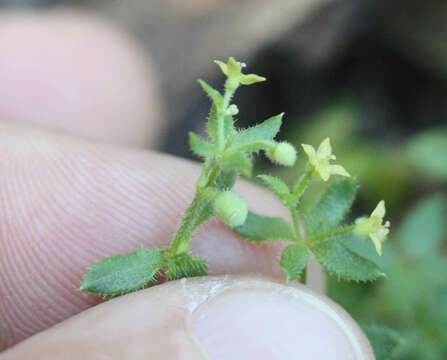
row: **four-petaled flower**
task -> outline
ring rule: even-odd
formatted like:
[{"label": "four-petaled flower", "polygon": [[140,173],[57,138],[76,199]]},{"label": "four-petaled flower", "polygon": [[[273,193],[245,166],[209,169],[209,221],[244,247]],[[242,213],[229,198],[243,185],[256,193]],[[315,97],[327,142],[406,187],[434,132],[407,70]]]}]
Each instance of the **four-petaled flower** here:
[{"label": "four-petaled flower", "polygon": [[383,220],[386,212],[385,207],[385,203],[382,199],[371,214],[369,218],[361,218],[356,220],[354,232],[357,236],[364,237],[369,236],[375,246],[377,252],[380,256],[382,253],[382,244],[386,239],[389,232],[390,222],[386,221],[383,225]]},{"label": "four-petaled flower", "polygon": [[220,68],[225,75],[230,79],[234,80],[241,84],[246,85],[250,85],[257,82],[261,82],[266,80],[266,78],[259,76],[255,74],[242,74],[242,68],[246,66],[244,63],[238,62],[232,57],[230,57],[227,63],[217,60],[214,61]]},{"label": "four-petaled flower", "polygon": [[332,165],[328,162],[331,160],[335,160],[337,158],[332,153],[332,151],[329,138],[326,138],[320,145],[316,152],[314,147],[306,144],[302,144],[302,146],[309,159],[309,162],[319,176],[325,181],[329,179],[331,175],[339,175],[343,176],[350,177],[350,174],[340,165]]}]

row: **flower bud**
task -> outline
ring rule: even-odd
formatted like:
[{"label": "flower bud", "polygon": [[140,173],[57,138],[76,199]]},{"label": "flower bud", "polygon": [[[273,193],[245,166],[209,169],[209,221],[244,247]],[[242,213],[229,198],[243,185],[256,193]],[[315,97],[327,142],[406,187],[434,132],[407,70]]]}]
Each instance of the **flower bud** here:
[{"label": "flower bud", "polygon": [[242,225],[245,221],[247,217],[248,213],[248,208],[244,200],[237,194],[231,191],[227,191],[222,193],[217,196],[214,202],[214,207],[216,214],[220,220],[229,226],[234,227]]},{"label": "flower bud", "polygon": [[233,104],[229,106],[227,110],[227,113],[232,116],[236,115],[240,112],[239,111],[238,107],[234,104]]},{"label": "flower bud", "polygon": [[293,166],[297,158],[297,154],[296,150],[292,144],[285,142],[280,142],[268,153],[271,159],[281,165],[286,166]]}]

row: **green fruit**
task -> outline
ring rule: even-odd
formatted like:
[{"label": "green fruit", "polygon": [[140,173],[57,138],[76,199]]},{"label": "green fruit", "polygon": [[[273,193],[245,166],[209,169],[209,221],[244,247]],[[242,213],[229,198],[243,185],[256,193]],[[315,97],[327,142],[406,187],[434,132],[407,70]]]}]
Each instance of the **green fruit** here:
[{"label": "green fruit", "polygon": [[297,158],[297,154],[296,150],[292,144],[285,142],[279,142],[270,153],[270,157],[276,162],[281,165],[286,166],[293,166],[295,163]]},{"label": "green fruit", "polygon": [[214,202],[214,206],[215,212],[219,219],[230,227],[234,227],[242,225],[245,221],[247,217],[248,213],[248,208],[244,200],[237,194],[231,191],[227,191],[222,193],[217,196]]}]

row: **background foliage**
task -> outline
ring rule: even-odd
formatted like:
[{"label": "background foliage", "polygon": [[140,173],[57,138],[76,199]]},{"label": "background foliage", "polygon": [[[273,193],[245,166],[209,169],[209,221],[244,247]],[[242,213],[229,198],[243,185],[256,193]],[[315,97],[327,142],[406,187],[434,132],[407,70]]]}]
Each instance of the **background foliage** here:
[{"label": "background foliage", "polygon": [[[371,283],[340,282],[328,277],[328,295],[341,305],[361,324],[379,324],[395,329],[404,342],[389,358],[395,360],[414,360],[418,359],[439,360],[447,358],[447,197],[446,189],[447,179],[447,127],[436,127],[417,133],[404,142],[386,143],[359,137],[355,130],[358,123],[354,103],[344,100],[329,106],[305,126],[298,126],[289,134],[290,138],[303,136],[308,139],[318,138],[322,133],[331,133],[339,153],[350,172],[358,175],[361,186],[359,190],[360,206],[356,208],[354,216],[363,214],[365,204],[372,205],[381,195],[388,200],[392,226],[391,236],[384,245],[384,256],[378,257],[372,246],[356,246],[355,240],[348,245],[377,264],[386,272],[387,278]],[[310,206],[319,195],[315,194],[307,198],[306,206]]]}]

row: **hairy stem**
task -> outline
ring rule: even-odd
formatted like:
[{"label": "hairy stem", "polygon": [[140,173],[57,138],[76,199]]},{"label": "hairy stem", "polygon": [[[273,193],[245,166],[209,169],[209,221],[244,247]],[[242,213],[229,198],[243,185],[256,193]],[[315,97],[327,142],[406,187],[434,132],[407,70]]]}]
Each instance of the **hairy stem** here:
[{"label": "hairy stem", "polygon": [[297,209],[295,205],[289,207],[290,210],[293,223],[295,235],[295,239],[298,240],[302,241],[301,230],[300,232],[299,222],[298,213]]},{"label": "hairy stem", "polygon": [[205,160],[205,162],[198,180],[197,183],[196,189],[196,193],[202,188],[206,187],[208,179],[208,174],[211,168],[213,163],[213,159],[210,158]]},{"label": "hairy stem", "polygon": [[222,152],[225,148],[225,139],[224,128],[226,111],[227,111],[231,98],[234,93],[235,92],[227,89],[226,89],[224,94],[222,108],[218,110],[218,118],[217,141],[217,146],[219,151]]},{"label": "hairy stem", "polygon": [[209,187],[213,185],[216,180],[216,179],[219,174],[221,170],[219,166],[216,164],[215,164],[210,173],[210,174],[206,183],[206,187]]},{"label": "hairy stem", "polygon": [[[196,193],[192,202],[186,211],[184,215],[180,226],[169,249],[170,255],[175,255],[188,250],[192,240],[192,232],[197,228],[196,220],[203,209],[203,199],[212,195],[207,192],[214,183],[221,170],[215,159],[207,159],[203,167],[197,183]],[[234,91],[226,89],[223,100],[222,108],[218,110],[218,130],[217,143],[220,154],[225,150],[225,143],[224,124],[225,114]]]},{"label": "hairy stem", "polygon": [[202,210],[200,193],[196,193],[195,197],[183,216],[181,224],[168,251],[172,255],[176,255],[186,250],[189,246],[191,239],[192,232],[194,231],[196,226],[195,221],[197,218],[200,211]]}]

